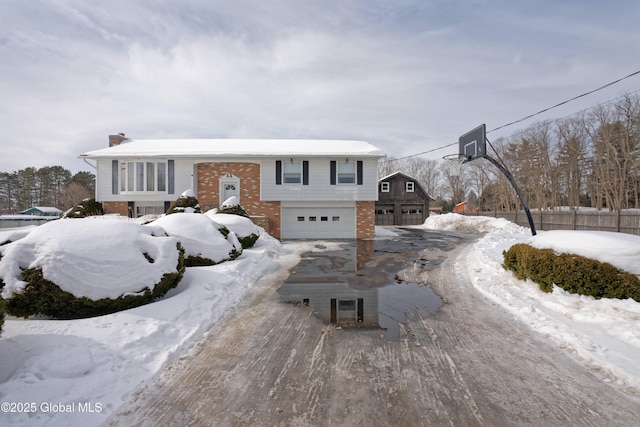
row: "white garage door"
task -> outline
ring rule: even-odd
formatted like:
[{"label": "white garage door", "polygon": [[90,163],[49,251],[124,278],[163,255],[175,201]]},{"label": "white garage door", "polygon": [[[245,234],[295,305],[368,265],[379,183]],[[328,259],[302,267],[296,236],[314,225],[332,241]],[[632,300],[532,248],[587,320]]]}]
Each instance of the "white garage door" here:
[{"label": "white garage door", "polygon": [[355,238],[355,208],[336,207],[334,208],[310,208],[312,207],[298,208],[290,207],[288,208],[282,208],[282,214],[281,235],[283,239],[310,238],[314,239],[333,238]]}]

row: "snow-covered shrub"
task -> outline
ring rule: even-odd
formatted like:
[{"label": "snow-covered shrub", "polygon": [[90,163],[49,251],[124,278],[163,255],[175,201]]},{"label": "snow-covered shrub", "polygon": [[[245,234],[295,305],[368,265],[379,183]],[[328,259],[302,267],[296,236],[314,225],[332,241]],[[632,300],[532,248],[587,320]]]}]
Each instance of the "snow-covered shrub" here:
[{"label": "snow-covered shrub", "polygon": [[242,253],[242,246],[238,243],[234,233],[230,232],[227,228],[213,220],[207,215],[192,213],[186,213],[182,215],[168,215],[157,219],[148,225],[162,228],[167,235],[177,238],[185,249],[185,266],[194,266],[213,265],[228,260],[234,259]]},{"label": "snow-covered shrub", "polygon": [[63,214],[61,218],[83,218],[91,216],[102,215],[104,214],[103,207],[101,203],[96,201],[94,198],[86,198],[79,202],[74,206]]},{"label": "snow-covered shrub", "polygon": [[230,214],[237,215],[249,218],[248,214],[240,204],[238,198],[235,196],[233,196],[223,202],[218,212],[219,213]]},{"label": "snow-covered shrub", "polygon": [[514,271],[519,279],[523,280],[528,278],[538,284],[541,290],[545,292],[552,292],[554,284],[570,293],[592,296],[596,298],[617,298],[622,299],[631,298],[640,302],[640,279],[636,275],[619,269],[608,263],[602,262],[578,255],[563,253],[557,254],[551,249],[538,249],[526,244],[519,243],[513,246],[503,253],[504,260],[503,267],[508,270]]},{"label": "snow-covered shrub", "polygon": [[259,237],[261,233],[261,228],[257,226],[248,218],[243,216],[221,213],[214,211],[209,211],[204,214],[212,218],[215,222],[224,226],[235,233],[243,249],[252,248]]},{"label": "snow-covered shrub", "polygon": [[177,239],[165,235],[164,231],[129,222],[112,220],[97,221],[89,219],[76,219],[51,222],[37,227],[21,240],[0,247],[0,279],[4,284],[1,296],[6,299],[6,313],[18,316],[41,314],[63,319],[87,317],[105,314],[145,304],[163,295],[178,284],[184,272],[183,251]]},{"label": "snow-covered shrub", "polygon": [[167,215],[175,213],[201,213],[201,209],[199,203],[192,190],[187,190],[180,195],[178,199],[171,203],[170,207],[166,212]]}]

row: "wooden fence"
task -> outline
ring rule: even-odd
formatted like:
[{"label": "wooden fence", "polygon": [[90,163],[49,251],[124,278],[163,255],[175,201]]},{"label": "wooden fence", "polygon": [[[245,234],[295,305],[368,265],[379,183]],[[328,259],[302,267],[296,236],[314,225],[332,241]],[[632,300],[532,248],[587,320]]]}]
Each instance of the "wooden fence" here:
[{"label": "wooden fence", "polygon": [[[636,210],[616,212],[604,211],[540,211],[536,210],[531,212],[537,230],[586,230],[619,232],[631,234],[640,235],[640,211]],[[499,212],[495,211],[486,211],[467,215],[478,215],[504,218],[517,224],[525,227],[529,227],[529,223],[526,215],[524,211]]]}]

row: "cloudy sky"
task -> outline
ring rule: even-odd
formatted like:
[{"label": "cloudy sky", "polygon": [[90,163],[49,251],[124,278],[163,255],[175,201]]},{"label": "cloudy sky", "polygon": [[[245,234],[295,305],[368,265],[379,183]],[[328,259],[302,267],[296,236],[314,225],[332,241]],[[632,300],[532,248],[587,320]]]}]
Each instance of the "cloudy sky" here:
[{"label": "cloudy sky", "polygon": [[[30,166],[62,165],[74,171],[91,170],[77,155],[107,146],[107,134],[122,132],[133,138],[307,138],[367,140],[396,158],[456,142],[458,136],[484,122],[492,129],[640,70],[640,3],[636,0],[353,0],[103,0],[0,0],[0,145],[0,171],[11,171]],[[636,76],[534,119],[556,118],[639,89],[640,76]],[[508,135],[528,125],[524,123],[490,134],[490,139]],[[454,151],[450,148],[424,156],[437,159]]]}]

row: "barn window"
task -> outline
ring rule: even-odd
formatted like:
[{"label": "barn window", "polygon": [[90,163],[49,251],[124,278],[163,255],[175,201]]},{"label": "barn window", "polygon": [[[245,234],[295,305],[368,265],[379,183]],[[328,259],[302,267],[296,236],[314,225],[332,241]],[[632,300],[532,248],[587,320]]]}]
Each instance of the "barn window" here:
[{"label": "barn window", "polygon": [[414,192],[415,190],[415,183],[413,182],[406,182],[406,192]]},{"label": "barn window", "polygon": [[382,182],[381,185],[381,192],[389,192],[390,190],[390,183],[388,182]]}]

